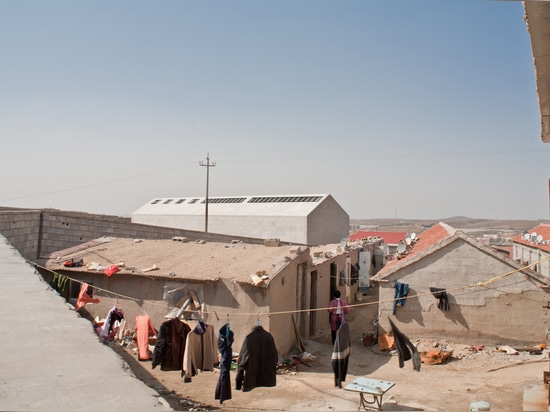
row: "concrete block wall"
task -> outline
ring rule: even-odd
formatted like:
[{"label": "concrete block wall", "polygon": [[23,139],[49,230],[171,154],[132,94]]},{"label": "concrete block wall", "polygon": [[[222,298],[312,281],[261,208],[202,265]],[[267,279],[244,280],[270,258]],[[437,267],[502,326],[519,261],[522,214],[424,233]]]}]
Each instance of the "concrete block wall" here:
[{"label": "concrete block wall", "polygon": [[186,230],[132,223],[129,218],[115,216],[91,214],[80,212],[63,211],[52,209],[35,210],[25,209],[0,208],[0,232],[26,259],[33,260],[47,257],[51,253],[68,248],[105,236],[151,239],[169,239],[175,236],[184,237],[192,241],[200,239],[209,241],[230,242],[235,239],[246,243],[263,244],[264,240],[260,239]]},{"label": "concrete block wall", "polygon": [[40,233],[40,226],[41,212],[37,210],[14,210],[4,209],[0,211],[0,231],[5,238],[9,241],[12,246],[20,252],[23,257],[30,259],[36,257],[38,252]]}]

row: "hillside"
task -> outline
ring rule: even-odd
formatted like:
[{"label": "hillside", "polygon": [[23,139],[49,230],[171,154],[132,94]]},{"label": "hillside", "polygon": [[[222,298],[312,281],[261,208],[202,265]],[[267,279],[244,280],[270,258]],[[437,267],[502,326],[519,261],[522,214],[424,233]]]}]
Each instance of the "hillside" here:
[{"label": "hillside", "polygon": [[446,223],[456,229],[471,233],[481,232],[486,233],[507,233],[518,234],[531,229],[542,223],[546,224],[550,224],[550,220],[502,220],[478,219],[459,216],[436,220],[410,219],[394,219],[390,218],[384,219],[351,219],[350,223],[353,229],[363,228],[367,230],[412,232],[419,233],[440,222]]}]

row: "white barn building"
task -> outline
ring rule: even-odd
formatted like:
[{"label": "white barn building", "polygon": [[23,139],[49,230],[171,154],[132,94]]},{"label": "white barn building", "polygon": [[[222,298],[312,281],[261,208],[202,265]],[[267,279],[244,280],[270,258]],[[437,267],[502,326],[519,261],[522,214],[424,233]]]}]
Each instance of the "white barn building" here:
[{"label": "white barn building", "polygon": [[[339,242],[349,235],[349,216],[330,194],[314,195],[249,196],[213,197],[208,199],[208,232],[222,234],[264,239],[279,239],[284,242],[308,245],[319,245]],[[205,231],[206,197],[192,197],[182,198],[174,197],[172,198],[155,198],[131,214],[132,223],[135,223],[200,231]]]}]

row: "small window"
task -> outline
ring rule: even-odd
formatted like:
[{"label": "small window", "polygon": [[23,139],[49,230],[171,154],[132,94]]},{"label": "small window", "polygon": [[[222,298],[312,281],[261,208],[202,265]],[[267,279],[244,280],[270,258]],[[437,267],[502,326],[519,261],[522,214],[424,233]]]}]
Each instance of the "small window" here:
[{"label": "small window", "polygon": [[161,202],[161,200],[159,199],[157,199],[152,202],[150,203],[153,204],[157,204]]},{"label": "small window", "polygon": [[180,204],[184,202],[186,200],[184,199],[178,199],[176,202],[176,204]]},{"label": "small window", "polygon": [[169,204],[175,199],[168,199],[162,204]]}]

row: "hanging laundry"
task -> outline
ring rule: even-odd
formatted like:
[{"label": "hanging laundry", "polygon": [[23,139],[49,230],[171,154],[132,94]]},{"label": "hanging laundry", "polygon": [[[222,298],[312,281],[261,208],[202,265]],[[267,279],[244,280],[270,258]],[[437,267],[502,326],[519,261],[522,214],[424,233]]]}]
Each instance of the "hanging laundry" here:
[{"label": "hanging laundry", "polygon": [[273,337],[270,333],[263,329],[262,325],[256,325],[246,337],[241,347],[238,359],[238,368],[236,378],[236,390],[249,391],[257,387],[271,387],[276,386],[276,378],[278,358],[278,354]]},{"label": "hanging laundry", "polygon": [[50,281],[50,286],[55,290],[68,302],[70,298],[70,279],[68,276],[57,273],[54,272],[52,279]]},{"label": "hanging laundry", "polygon": [[416,371],[420,371],[421,364],[421,360],[420,355],[416,347],[404,334],[400,332],[390,318],[389,321],[390,323],[399,360],[399,367],[402,368],[404,367],[404,362],[412,358],[413,362],[413,367]]},{"label": "hanging laundry", "polygon": [[138,361],[146,361],[151,359],[152,353],[149,348],[149,337],[158,335],[152,324],[151,318],[146,314],[136,315],[135,328],[136,340],[138,348]]},{"label": "hanging laundry", "polygon": [[396,313],[396,308],[399,306],[404,306],[406,301],[406,296],[408,295],[409,285],[405,283],[395,282],[394,289],[395,287],[395,291],[393,307],[393,315],[397,314]]},{"label": "hanging laundry", "polygon": [[78,311],[88,303],[98,303],[101,301],[97,298],[93,298],[88,295],[87,291],[89,287],[90,286],[86,283],[82,283],[80,292],[77,301],[75,305],[75,310]]},{"label": "hanging laundry", "polygon": [[109,312],[101,329],[100,333],[100,337],[107,339],[112,339],[118,330],[117,325],[121,323],[119,322],[124,319],[124,314],[122,310],[114,306]]},{"label": "hanging laundry", "polygon": [[218,363],[218,356],[214,330],[213,325],[208,325],[201,321],[199,321],[193,330],[188,334],[184,354],[182,375],[185,383],[191,382],[191,378],[196,375],[199,371],[214,371],[214,363]]},{"label": "hanging laundry", "polygon": [[438,308],[441,310],[445,311],[449,311],[450,310],[450,306],[448,298],[446,291],[447,290],[443,288],[429,287],[430,291],[435,298],[438,299]]},{"label": "hanging laundry", "polygon": [[340,326],[336,334],[336,338],[334,343],[333,350],[331,357],[331,365],[334,373],[335,381],[335,386],[341,388],[346,378],[348,367],[349,359],[351,352],[351,335],[349,323],[345,322],[340,325]]},{"label": "hanging laundry", "polygon": [[230,371],[232,360],[232,345],[234,341],[234,334],[230,327],[229,323],[227,323],[219,330],[217,346],[221,356],[220,363],[220,375],[215,390],[215,399],[220,401],[220,405],[226,400],[231,399],[232,395],[231,392]]},{"label": "hanging laundry", "polygon": [[164,322],[160,326],[156,344],[153,352],[152,369],[159,365],[162,371],[169,371],[182,370],[184,354],[187,336],[191,330],[190,326],[177,318],[174,318]]}]

